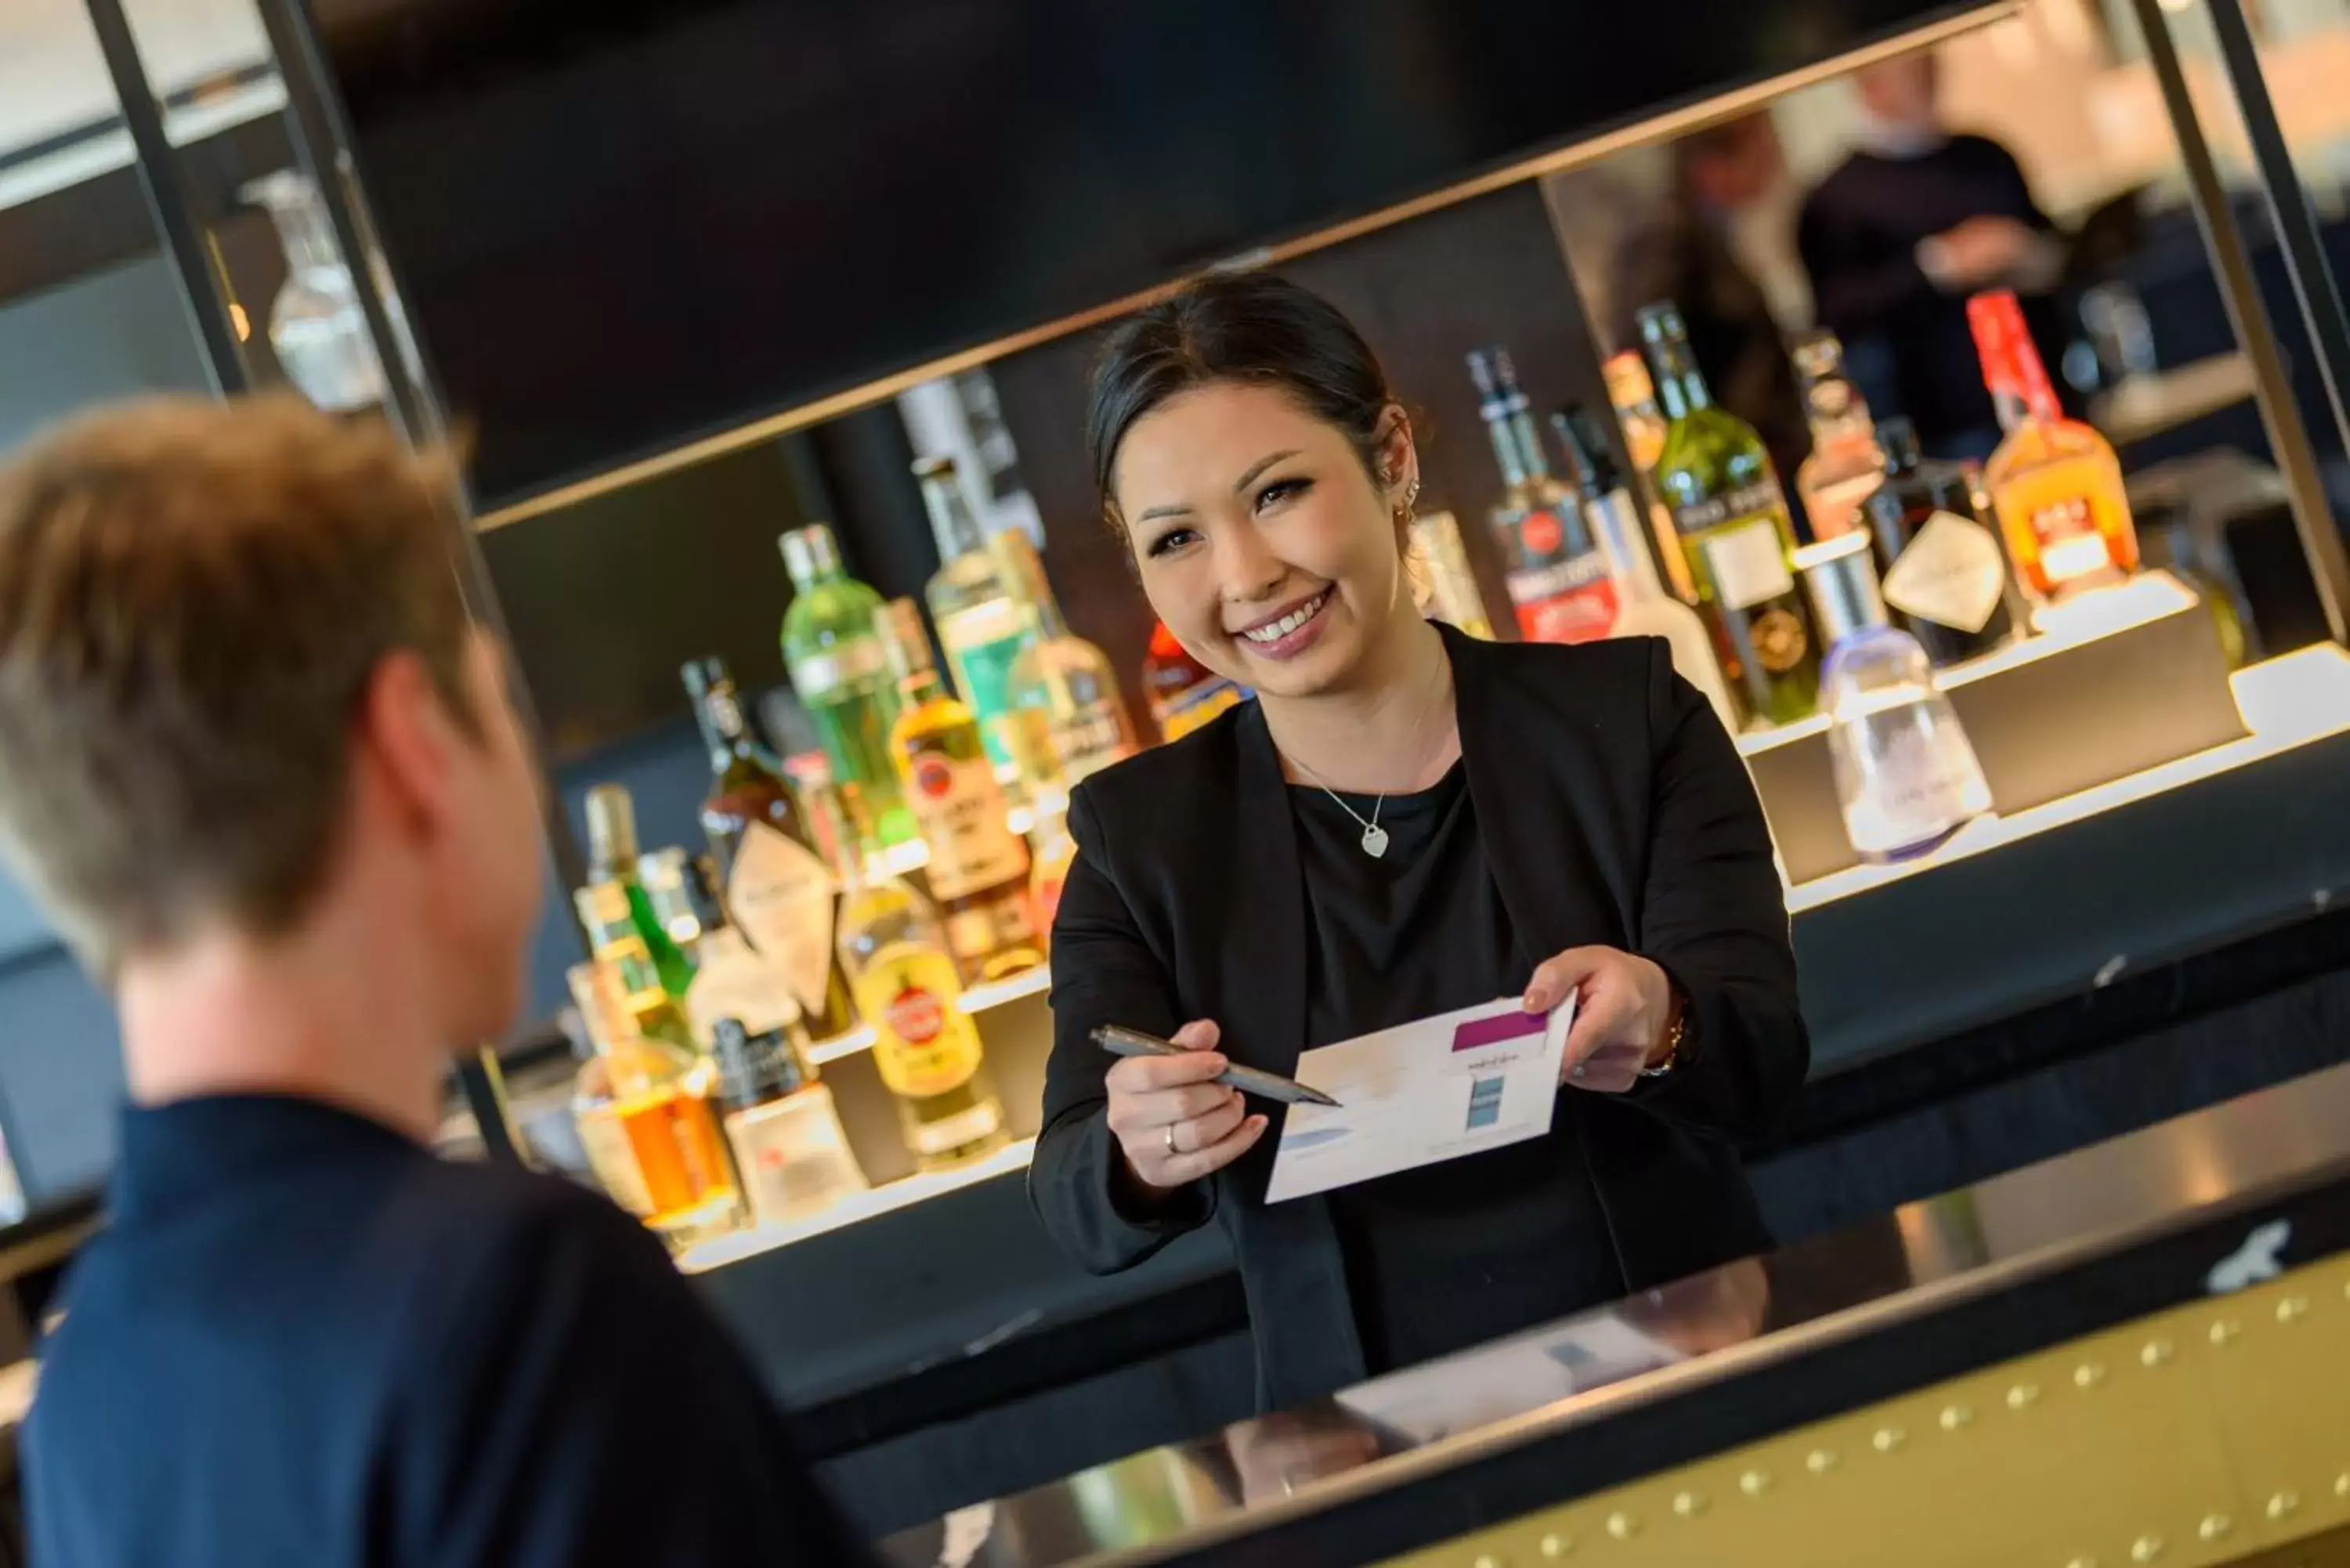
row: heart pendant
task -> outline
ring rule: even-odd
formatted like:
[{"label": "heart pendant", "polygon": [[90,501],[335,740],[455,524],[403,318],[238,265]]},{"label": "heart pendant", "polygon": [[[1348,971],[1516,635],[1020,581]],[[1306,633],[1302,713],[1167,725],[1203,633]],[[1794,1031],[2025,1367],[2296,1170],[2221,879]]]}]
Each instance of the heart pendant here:
[{"label": "heart pendant", "polygon": [[1365,853],[1374,858],[1378,858],[1383,857],[1388,846],[1389,836],[1386,830],[1375,824],[1366,827],[1360,841],[1361,846]]}]

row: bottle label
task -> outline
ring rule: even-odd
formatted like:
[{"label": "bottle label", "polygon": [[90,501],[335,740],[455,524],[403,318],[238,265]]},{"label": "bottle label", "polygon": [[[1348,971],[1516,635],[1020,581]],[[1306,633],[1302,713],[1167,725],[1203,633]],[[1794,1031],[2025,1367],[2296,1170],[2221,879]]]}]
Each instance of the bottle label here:
[{"label": "bottle label", "polygon": [[909,773],[908,803],[931,849],[927,877],[933,898],[945,902],[1024,877],[1028,867],[1024,848],[1009,829],[1005,803],[990,761],[984,756],[957,762],[937,751],[922,750],[914,754]]},{"label": "bottle label", "polygon": [[712,1040],[716,1021],[733,1017],[752,1038],[785,1030],[799,1023],[804,1012],[784,967],[751,947],[738,929],[723,927],[706,933],[697,948],[698,971],[685,1000],[695,1040],[706,1045]]},{"label": "bottle label", "polygon": [[1054,716],[1048,722],[1054,749],[1066,779],[1072,783],[1128,754],[1124,731],[1118,710],[1107,703],[1096,701]]},{"label": "bottle label", "polygon": [[1039,936],[1031,899],[1025,897],[1008,897],[980,907],[968,908],[945,916],[943,923],[951,951],[968,961],[981,961],[1009,947],[1035,942]]},{"label": "bottle label", "polygon": [[1735,519],[1752,514],[1775,517],[1783,506],[1783,498],[1774,480],[1757,481],[1711,498],[1680,506],[1673,511],[1676,525],[1681,533],[1691,535],[1716,528]]},{"label": "bottle label", "polygon": [[1742,610],[1791,593],[1794,585],[1774,515],[1760,515],[1722,529],[1700,542],[1719,602],[1727,610]]},{"label": "bottle label", "polygon": [[859,690],[886,676],[888,666],[886,651],[879,638],[869,633],[837,640],[826,649],[793,659],[790,669],[793,684],[806,704],[822,703],[836,693],[858,694]]},{"label": "bottle label", "polygon": [[2000,605],[2004,587],[2005,563],[1998,544],[1981,524],[1945,509],[1933,512],[1903,549],[1882,582],[1885,602],[1904,614],[1970,634],[1981,632]]},{"label": "bottle label", "polygon": [[2096,527],[2095,504],[2086,494],[2074,494],[2033,510],[2030,519],[2031,528],[2039,544],[2041,570],[2054,587],[2108,568],[2113,563],[2106,542]]},{"label": "bottle label", "polygon": [[643,1012],[666,992],[642,937],[636,931],[626,889],[620,883],[609,880],[591,884],[577,896],[576,906],[588,932],[595,957],[611,965],[619,976],[631,1012]]},{"label": "bottle label", "polygon": [[1002,1127],[1003,1115],[1000,1104],[992,1097],[952,1116],[914,1126],[908,1140],[918,1158],[934,1158],[946,1156],[994,1136]]},{"label": "bottle label", "polygon": [[1785,607],[1774,606],[1762,610],[1747,623],[1746,633],[1757,664],[1771,676],[1784,675],[1803,663],[1810,646],[1809,633],[1803,618]]},{"label": "bottle label", "polygon": [[1222,677],[1214,677],[1186,689],[1159,707],[1156,716],[1164,742],[1171,742],[1201,727],[1243,700],[1244,694],[1241,688]]},{"label": "bottle label", "polygon": [[1617,587],[1601,551],[1589,551],[1565,563],[1505,573],[1505,582],[1522,634],[1527,640],[1575,644],[1607,636],[1620,608]]},{"label": "bottle label", "polygon": [[959,993],[953,961],[944,951],[919,943],[899,943],[883,948],[863,968],[854,986],[860,1010],[876,1029],[875,1064],[886,1085],[895,1094],[917,1099],[947,1093],[963,1086],[980,1068],[983,1050],[975,1024],[955,1002]]},{"label": "bottle label", "polygon": [[802,1012],[811,1015],[822,1012],[833,947],[837,888],[832,869],[808,848],[765,822],[753,821],[742,831],[727,881],[727,901],[733,919],[752,945],[780,968]]},{"label": "bottle label", "polygon": [[868,1185],[849,1149],[829,1090],[817,1083],[778,1099],[728,1115],[724,1129],[734,1150],[754,1220],[763,1224],[785,1224],[810,1216],[843,1196],[866,1189]]},{"label": "bottle label", "polygon": [[[1028,639],[1018,607],[1009,598],[997,598],[938,618],[938,633],[955,671],[962,695],[985,727],[988,722],[1011,711],[1011,670]],[[1017,761],[1004,756],[998,763]]]}]

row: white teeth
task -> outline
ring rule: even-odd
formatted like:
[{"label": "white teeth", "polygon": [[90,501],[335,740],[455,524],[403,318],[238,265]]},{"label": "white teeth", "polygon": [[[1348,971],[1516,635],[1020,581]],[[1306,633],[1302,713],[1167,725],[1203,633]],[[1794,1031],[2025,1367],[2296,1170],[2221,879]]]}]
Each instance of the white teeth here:
[{"label": "white teeth", "polygon": [[1317,596],[1279,620],[1259,628],[1250,629],[1241,634],[1247,639],[1263,644],[1270,644],[1293,632],[1311,619],[1323,605],[1326,594]]}]

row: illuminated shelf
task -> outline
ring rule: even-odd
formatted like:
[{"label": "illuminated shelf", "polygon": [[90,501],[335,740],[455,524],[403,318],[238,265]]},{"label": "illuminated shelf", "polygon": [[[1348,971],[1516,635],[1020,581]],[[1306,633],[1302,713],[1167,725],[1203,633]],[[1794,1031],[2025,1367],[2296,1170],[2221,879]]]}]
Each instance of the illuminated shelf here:
[{"label": "illuminated shelf", "polygon": [[968,1014],[974,1014],[1047,992],[1051,983],[1050,968],[1040,965],[1003,980],[969,988],[962,994],[960,1006]]},{"label": "illuminated shelf", "polygon": [[912,1175],[841,1199],[817,1215],[790,1225],[753,1227],[719,1236],[696,1245],[679,1256],[678,1266],[686,1272],[703,1272],[803,1241],[997,1178],[1024,1171],[1032,1161],[1035,1139],[1020,1139],[984,1158],[953,1169]]},{"label": "illuminated shelf", "polygon": [[876,1041],[876,1033],[868,1024],[860,1026],[841,1035],[813,1043],[806,1054],[810,1064],[818,1066],[870,1049]]}]

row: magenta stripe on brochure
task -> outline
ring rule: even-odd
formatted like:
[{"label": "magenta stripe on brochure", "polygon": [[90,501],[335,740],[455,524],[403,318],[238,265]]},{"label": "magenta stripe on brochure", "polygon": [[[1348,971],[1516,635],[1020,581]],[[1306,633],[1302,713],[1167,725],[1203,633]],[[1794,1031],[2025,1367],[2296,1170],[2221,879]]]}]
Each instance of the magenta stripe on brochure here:
[{"label": "magenta stripe on brochure", "polygon": [[1479,1048],[1509,1040],[1542,1034],[1547,1028],[1547,1014],[1520,1012],[1467,1022],[1457,1027],[1451,1049],[1455,1053]]}]

